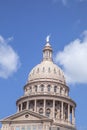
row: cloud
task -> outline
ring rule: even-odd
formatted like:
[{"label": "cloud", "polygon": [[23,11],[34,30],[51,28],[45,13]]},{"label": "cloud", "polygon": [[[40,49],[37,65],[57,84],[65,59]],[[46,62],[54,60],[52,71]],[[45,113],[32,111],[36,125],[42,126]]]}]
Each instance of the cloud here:
[{"label": "cloud", "polygon": [[54,3],[61,2],[65,7],[67,4],[68,0],[53,0]]},{"label": "cloud", "polygon": [[65,0],[62,0],[63,5],[67,5],[67,2],[69,1]]},{"label": "cloud", "polygon": [[87,2],[87,0],[72,0],[74,1],[70,0],[53,0],[54,3],[61,3],[65,6],[69,5],[71,2],[77,2],[82,3],[83,2]]},{"label": "cloud", "polygon": [[77,0],[80,2],[86,2],[87,0]]},{"label": "cloud", "polygon": [[67,45],[64,47],[63,51],[61,51],[56,54],[56,58],[55,59],[56,63],[62,66],[65,74],[66,79],[68,83],[87,83],[87,31],[84,31],[81,36],[82,37],[78,38],[71,42]]},{"label": "cloud", "polygon": [[18,55],[8,43],[10,42],[8,41],[10,41],[14,38],[11,37],[5,40],[0,34],[0,77],[3,78],[7,78],[13,74],[15,72],[16,72],[20,64],[19,57]]}]

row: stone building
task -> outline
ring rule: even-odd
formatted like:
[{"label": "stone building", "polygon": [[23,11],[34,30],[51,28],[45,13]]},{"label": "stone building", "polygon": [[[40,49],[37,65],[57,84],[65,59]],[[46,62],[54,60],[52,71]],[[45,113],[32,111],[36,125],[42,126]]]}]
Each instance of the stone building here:
[{"label": "stone building", "polygon": [[13,115],[1,120],[2,126],[1,130],[76,130],[75,123],[75,110],[76,104],[69,96],[69,88],[66,84],[66,83],[63,71],[61,70],[59,66],[58,66],[53,62],[52,55],[52,54],[53,51],[48,39],[47,39],[46,44],[43,50],[43,58],[40,64],[36,65],[31,71],[29,74],[27,82],[25,86],[24,87],[24,95],[17,100],[16,102],[17,108],[17,112]]}]

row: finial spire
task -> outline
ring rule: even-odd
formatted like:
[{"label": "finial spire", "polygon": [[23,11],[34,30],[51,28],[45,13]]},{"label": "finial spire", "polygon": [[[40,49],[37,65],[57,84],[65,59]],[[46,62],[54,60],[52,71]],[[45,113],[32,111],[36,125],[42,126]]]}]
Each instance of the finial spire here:
[{"label": "finial spire", "polygon": [[49,41],[50,37],[50,36],[49,34],[46,38],[46,44],[43,50],[43,60],[47,60],[52,61],[52,48]]}]

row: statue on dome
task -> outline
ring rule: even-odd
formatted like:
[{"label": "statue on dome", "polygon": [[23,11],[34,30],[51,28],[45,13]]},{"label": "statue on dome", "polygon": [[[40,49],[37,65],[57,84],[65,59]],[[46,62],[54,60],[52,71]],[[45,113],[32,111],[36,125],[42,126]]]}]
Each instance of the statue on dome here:
[{"label": "statue on dome", "polygon": [[50,36],[49,34],[46,38],[46,42],[48,43],[50,38]]}]

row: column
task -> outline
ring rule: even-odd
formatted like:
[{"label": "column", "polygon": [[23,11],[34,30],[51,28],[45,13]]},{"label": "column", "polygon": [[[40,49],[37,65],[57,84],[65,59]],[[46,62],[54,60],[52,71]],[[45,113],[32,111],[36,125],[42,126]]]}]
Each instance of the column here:
[{"label": "column", "polygon": [[72,123],[74,126],[75,122],[75,110],[73,106],[72,108]]},{"label": "column", "polygon": [[22,112],[22,107],[23,101],[21,104],[21,110]]},{"label": "column", "polygon": [[39,94],[40,90],[40,85],[37,85],[37,91]]},{"label": "column", "polygon": [[68,122],[70,122],[70,104],[68,104]]},{"label": "column", "polygon": [[61,101],[61,118],[63,121],[63,101]]},{"label": "column", "polygon": [[30,101],[28,101],[28,109],[30,109],[29,104],[30,106]]},{"label": "column", "polygon": [[44,99],[44,113],[42,114],[46,115],[46,99]]},{"label": "column", "polygon": [[26,109],[28,110],[28,104],[29,106],[28,102],[29,103],[27,100],[27,105]]},{"label": "column", "polygon": [[35,105],[34,103],[35,107],[34,105],[34,110],[36,113],[36,98],[35,100]]},{"label": "column", "polygon": [[19,112],[19,105],[15,108],[17,108],[17,112]]},{"label": "column", "polygon": [[53,118],[55,118],[55,100],[53,100]]}]

